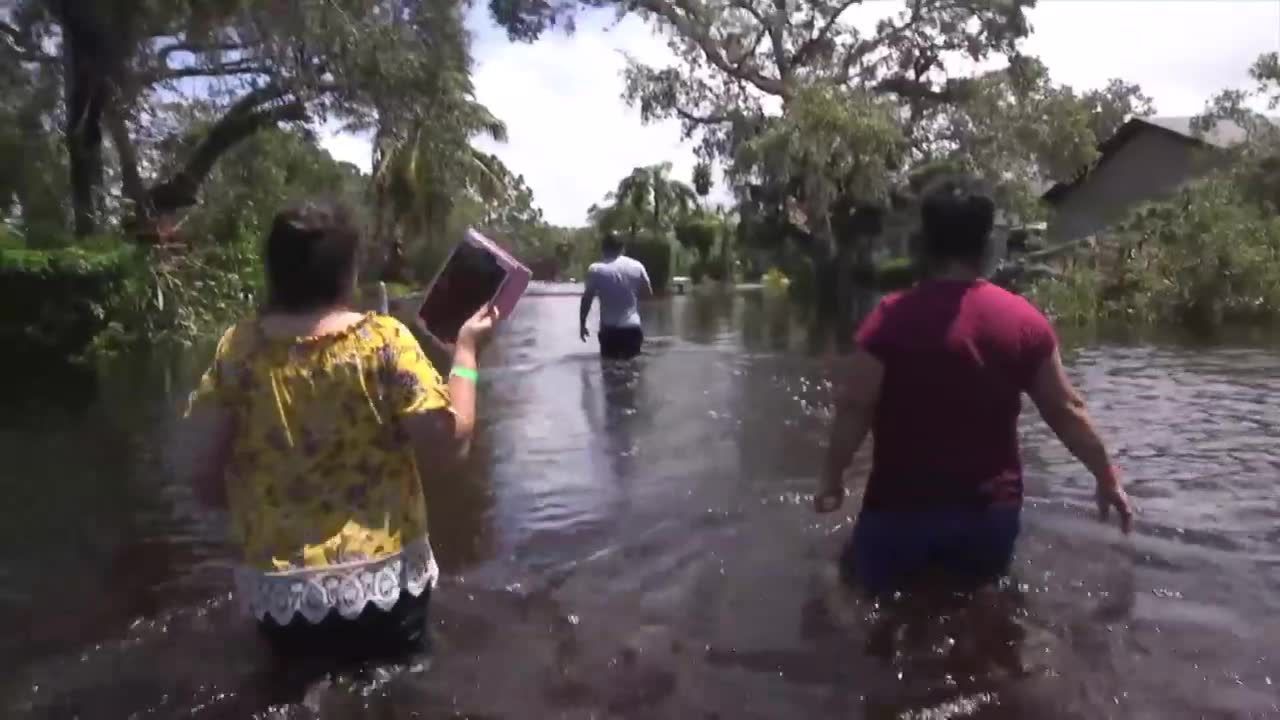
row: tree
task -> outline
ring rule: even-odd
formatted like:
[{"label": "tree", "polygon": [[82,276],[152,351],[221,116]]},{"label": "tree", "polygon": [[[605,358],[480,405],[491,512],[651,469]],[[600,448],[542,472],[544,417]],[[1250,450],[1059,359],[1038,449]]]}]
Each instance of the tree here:
[{"label": "tree", "polygon": [[1265,211],[1274,214],[1280,213],[1280,123],[1251,108],[1251,103],[1265,104],[1270,111],[1280,107],[1280,51],[1260,55],[1248,71],[1255,84],[1254,88],[1224,90],[1209,100],[1203,113],[1192,121],[1193,131],[1203,134],[1212,131],[1219,121],[1227,120],[1233,122],[1245,132],[1244,140],[1230,149],[1235,183],[1243,195]]},{"label": "tree", "polygon": [[618,183],[617,187],[606,196],[606,205],[589,208],[589,215],[598,227],[626,232],[633,240],[643,229],[660,236],[671,233],[680,219],[688,215],[692,208],[697,207],[697,193],[687,184],[670,178],[671,163],[666,162],[635,169]]},{"label": "tree", "polygon": [[65,155],[57,140],[57,128],[53,119],[61,102],[59,74],[45,65],[4,62],[4,52],[0,49],[0,157],[5,158],[7,168],[0,175],[0,222],[9,222],[30,246],[54,245],[63,233],[67,217]]},{"label": "tree", "polygon": [[448,221],[459,201],[470,200],[484,204],[496,202],[508,194],[510,174],[496,157],[470,145],[473,134],[485,133],[496,140],[506,140],[505,126],[480,106],[470,103],[453,113],[437,113],[445,117],[418,117],[410,133],[403,135],[384,126],[377,148],[377,163],[374,173],[376,228],[374,235],[377,246],[388,248],[383,279],[402,282],[406,275],[404,237],[408,233],[443,254]]},{"label": "tree", "polygon": [[1024,12],[1033,0],[990,0],[968,3],[915,0],[896,18],[882,20],[874,34],[864,35],[849,20],[850,0],[807,0],[789,4],[752,0],[717,4],[688,0],[640,0],[630,5],[667,32],[682,68],[652,68],[632,61],[628,69],[626,95],[646,120],[677,118],[705,161],[720,161],[742,204],[742,220],[748,236],[773,237],[803,251],[816,275],[820,318],[847,315],[851,299],[849,264],[869,261],[869,247],[879,216],[872,208],[883,205],[896,181],[913,161],[927,157],[936,109],[964,102],[972,88],[972,79],[947,77],[946,62],[959,54],[979,62],[994,54],[1016,55],[1018,42],[1030,32]]},{"label": "tree", "polygon": [[[171,2],[159,0],[16,0],[0,12],[0,64],[17,63],[30,78],[57,75],[65,99],[56,111],[61,115],[75,233],[90,235],[101,223],[110,157],[103,155],[105,137],[114,149],[121,192],[144,227],[155,217],[192,206],[216,162],[245,138],[283,123],[336,124],[347,129],[370,129],[391,116],[402,138],[413,136],[419,111],[462,86],[448,78],[468,70],[457,61],[467,53],[461,6],[450,0],[222,0],[211,2]],[[167,136],[185,125],[172,112],[193,103],[200,103],[217,115],[179,159],[157,152]]]},{"label": "tree", "polygon": [[1224,150],[1228,160],[1220,170],[1180,188],[1174,196],[1139,208],[1109,232],[1105,260],[1078,265],[1061,277],[1042,280],[1030,288],[1045,309],[1065,319],[1086,322],[1104,318],[1184,324],[1196,330],[1213,331],[1225,323],[1269,321],[1280,314],[1280,174],[1280,126],[1253,108],[1257,105],[1280,106],[1280,54],[1272,53],[1261,55],[1249,71],[1256,87],[1225,90],[1213,97],[1191,125],[1196,133],[1210,132],[1218,122],[1231,121],[1244,133],[1239,142]]},{"label": "tree", "polygon": [[1139,85],[1127,83],[1120,79],[1112,79],[1105,88],[1084,93],[1083,100],[1092,117],[1090,125],[1093,132],[1100,142],[1110,138],[1130,117],[1147,117],[1154,114],[1155,109],[1151,98],[1143,93]]}]

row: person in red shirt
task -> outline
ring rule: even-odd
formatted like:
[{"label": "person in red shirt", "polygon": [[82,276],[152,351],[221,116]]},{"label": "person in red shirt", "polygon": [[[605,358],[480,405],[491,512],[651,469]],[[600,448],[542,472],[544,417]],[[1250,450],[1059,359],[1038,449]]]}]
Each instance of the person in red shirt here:
[{"label": "person in red shirt", "polygon": [[872,466],[855,528],[840,561],[845,579],[874,593],[900,589],[934,570],[966,584],[983,585],[1007,574],[1019,529],[1024,486],[1017,431],[1022,393],[1028,394],[1053,432],[1095,477],[1097,504],[1103,518],[1116,509],[1124,532],[1131,530],[1132,510],[1120,477],[1087,414],[1085,405],[1064,372],[1054,329],[1030,302],[983,279],[981,271],[993,225],[995,203],[968,178],[947,178],[933,184],[922,197],[920,240],[930,275],[913,288],[884,298],[859,328],[846,384],[840,394],[814,509],[823,514],[840,508],[845,498],[844,474],[869,431],[874,435]]}]

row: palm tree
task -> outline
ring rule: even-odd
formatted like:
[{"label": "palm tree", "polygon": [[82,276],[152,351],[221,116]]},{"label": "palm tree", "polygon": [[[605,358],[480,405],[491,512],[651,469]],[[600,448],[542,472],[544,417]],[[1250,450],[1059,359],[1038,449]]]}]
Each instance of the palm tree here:
[{"label": "palm tree", "polygon": [[626,229],[633,240],[642,228],[658,234],[668,234],[680,219],[689,214],[698,204],[698,194],[688,184],[670,178],[671,163],[662,163],[656,165],[635,168],[630,174],[621,180],[615,190],[605,197],[611,203],[605,207],[595,206],[588,212],[594,223],[610,222],[615,229]]},{"label": "palm tree", "polygon": [[470,143],[477,137],[485,136],[502,143],[507,137],[505,125],[471,97],[469,77],[461,76],[458,92],[438,98],[425,112],[400,122],[385,117],[381,122],[375,143],[374,173],[372,185],[377,219],[374,234],[380,247],[388,248],[384,275],[387,280],[403,280],[405,273],[404,235],[408,234],[421,238],[429,244],[441,243],[450,216],[459,201],[468,198],[487,205],[505,198],[510,192],[510,174],[496,156],[477,149]]}]

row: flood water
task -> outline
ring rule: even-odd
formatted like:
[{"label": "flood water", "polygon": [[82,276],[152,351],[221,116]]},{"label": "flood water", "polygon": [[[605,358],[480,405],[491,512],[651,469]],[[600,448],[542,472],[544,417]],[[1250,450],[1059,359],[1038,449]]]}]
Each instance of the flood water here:
[{"label": "flood water", "polygon": [[828,417],[828,364],[802,352],[804,337],[784,305],[756,293],[724,298],[675,297],[645,307],[651,343],[636,363],[605,367],[576,336],[576,297],[527,297],[484,359],[479,434],[470,469],[428,487],[432,539],[445,574],[432,602],[433,652],[406,662],[323,675],[272,666],[252,627],[236,616],[219,522],[158,469],[156,457],[175,402],[207,356],[202,352],[179,364],[131,359],[95,377],[54,374],[7,398],[0,421],[0,668],[0,716],[52,718],[199,717],[550,718],[1280,718],[1280,352],[1270,343],[1203,346],[1151,341],[1081,341],[1066,358],[1129,479],[1142,516],[1129,540],[1091,516],[1091,481],[1030,411],[1023,420],[1029,497],[1014,578],[1000,595],[976,599],[928,597],[877,605],[840,589],[833,566],[859,498],[837,516],[816,516],[810,504]]}]

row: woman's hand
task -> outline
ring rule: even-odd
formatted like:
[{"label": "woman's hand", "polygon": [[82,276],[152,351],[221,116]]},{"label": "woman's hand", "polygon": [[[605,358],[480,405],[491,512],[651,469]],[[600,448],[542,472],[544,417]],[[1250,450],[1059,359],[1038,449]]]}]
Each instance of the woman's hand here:
[{"label": "woman's hand", "polygon": [[491,302],[482,308],[462,325],[458,335],[458,346],[465,346],[474,352],[482,349],[487,345],[491,338],[500,313]]}]

